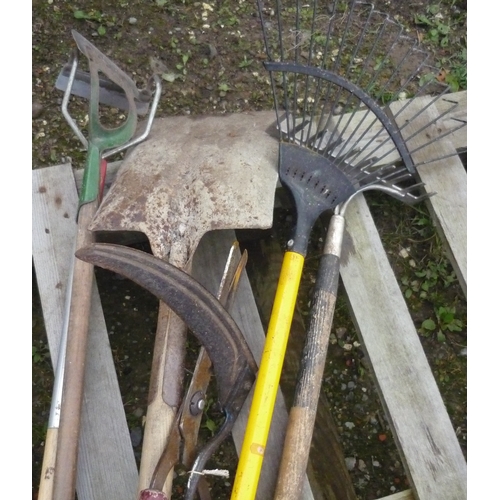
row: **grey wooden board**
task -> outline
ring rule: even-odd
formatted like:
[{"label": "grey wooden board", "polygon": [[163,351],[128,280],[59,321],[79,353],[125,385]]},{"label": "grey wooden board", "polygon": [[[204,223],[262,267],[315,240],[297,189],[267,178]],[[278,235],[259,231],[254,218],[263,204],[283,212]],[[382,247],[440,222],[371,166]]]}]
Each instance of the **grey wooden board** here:
[{"label": "grey wooden board", "polygon": [[[217,291],[229,250],[236,238],[233,230],[211,231],[203,237],[194,257],[193,268],[193,275],[208,289],[213,293]],[[279,391],[264,459],[256,500],[268,500],[273,497],[286,429],[288,417],[283,396]],[[255,358],[259,364],[264,345],[265,336],[251,287],[245,271],[241,278],[236,299],[231,314],[242,331]],[[251,398],[250,394],[235,424],[233,431],[233,439],[238,452],[240,452],[250,408]],[[302,499],[310,500],[314,498],[308,481],[305,482]]]},{"label": "grey wooden board", "polygon": [[[465,295],[467,295],[467,175],[459,157],[455,155],[417,167],[420,178],[426,185],[427,192],[437,193],[428,200],[428,205],[437,228],[447,249],[449,258],[454,268]],[[415,164],[423,163],[431,159],[455,153],[457,148],[453,141],[449,136],[412,154]],[[424,114],[411,122],[402,132],[405,137],[410,136],[418,131],[421,127],[439,116],[439,111],[436,105],[431,105]],[[423,140],[428,141],[433,135],[440,136],[441,124],[429,128],[426,138],[421,137],[416,141],[412,141],[412,149],[420,146]],[[420,98],[418,106],[424,105],[430,102],[430,98]],[[407,109],[410,114],[415,109],[413,104]]]},{"label": "grey wooden board", "polygon": [[[87,362],[80,445],[78,464],[77,491],[80,500],[133,499],[136,493],[138,474],[111,352],[97,287],[94,282]],[[76,232],[76,214],[78,199],[71,165],[60,165],[52,167],[34,170],[32,174],[32,252],[52,361],[55,367],[58,354],[59,340],[62,328],[67,281],[73,250],[73,243]]]},{"label": "grey wooden board", "polygon": [[466,498],[466,463],[453,428],[405,302],[384,250],[369,210],[363,196],[355,198],[348,208],[346,216],[346,233],[341,274],[363,345],[369,359],[382,401],[411,483],[414,497],[421,500],[458,500]]}]

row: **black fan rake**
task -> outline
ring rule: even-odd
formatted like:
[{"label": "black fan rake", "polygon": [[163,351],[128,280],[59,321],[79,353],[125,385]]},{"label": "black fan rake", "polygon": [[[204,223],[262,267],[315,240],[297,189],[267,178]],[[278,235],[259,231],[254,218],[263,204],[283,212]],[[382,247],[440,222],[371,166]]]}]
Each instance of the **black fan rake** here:
[{"label": "black fan rake", "polygon": [[333,319],[338,283],[345,210],[350,200],[360,192],[377,188],[406,203],[413,204],[429,196],[418,179],[417,167],[452,155],[440,155],[436,143],[467,124],[453,115],[458,105],[446,85],[439,81],[438,71],[432,67],[429,54],[420,47],[419,41],[408,36],[404,27],[375,9],[373,4],[357,1],[312,0],[308,3],[297,0],[257,0],[267,60],[263,65],[269,74],[274,100],[279,138],[279,177],[294,198],[297,215],[296,226],[287,245],[234,485],[232,499],[253,499],[256,493],[305,256],[312,227],[322,212],[333,212],[318,273],[304,355],[286,437],[275,499],[291,499],[299,497],[307,463],[307,455],[298,451],[309,450],[329,335]]}]

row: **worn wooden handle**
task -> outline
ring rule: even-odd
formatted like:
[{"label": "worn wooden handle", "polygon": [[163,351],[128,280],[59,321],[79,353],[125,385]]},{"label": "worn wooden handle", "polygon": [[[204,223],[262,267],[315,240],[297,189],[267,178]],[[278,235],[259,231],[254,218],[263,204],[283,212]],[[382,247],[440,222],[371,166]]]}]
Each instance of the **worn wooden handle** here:
[{"label": "worn wooden handle", "polygon": [[[149,398],[143,440],[139,477],[139,494],[150,487],[153,474],[167,443],[177,410],[182,398],[183,368],[187,330],[184,322],[164,303],[160,303],[150,382]],[[163,486],[163,492],[169,496],[171,485],[171,475]]]},{"label": "worn wooden handle", "polygon": [[46,433],[43,459],[41,477],[38,494],[38,500],[52,500],[53,496],[54,474],[55,470],[57,446],[58,432],[58,428],[49,428]]},{"label": "worn wooden handle", "polygon": [[274,499],[279,500],[300,500],[306,472],[321,386],[336,302],[339,276],[340,258],[335,255],[325,254],[321,257],[311,310],[311,320],[306,339],[293,406],[289,417]]},{"label": "worn wooden handle", "polygon": [[325,241],[324,251],[319,264],[310,315],[311,319],[307,334],[293,403],[287,429],[274,500],[299,500],[305,477],[317,408],[336,302],[340,270],[340,260],[345,220],[343,215],[335,214],[331,219]]},{"label": "worn wooden handle", "polygon": [[[91,296],[94,274],[92,265],[75,258],[74,267],[67,343],[63,394],[61,408],[61,417],[58,435],[54,484],[54,499],[61,500],[73,500],[75,495],[78,449],[84,382],[85,364],[90,314]],[[87,229],[96,211],[98,202],[96,201],[82,205],[79,212],[76,249],[84,247],[91,243],[93,239],[92,233]]]}]

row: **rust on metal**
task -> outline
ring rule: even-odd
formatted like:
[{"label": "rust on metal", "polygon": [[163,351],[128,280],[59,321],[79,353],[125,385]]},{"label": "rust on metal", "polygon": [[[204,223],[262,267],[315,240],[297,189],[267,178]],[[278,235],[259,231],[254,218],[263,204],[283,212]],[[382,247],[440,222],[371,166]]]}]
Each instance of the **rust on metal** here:
[{"label": "rust on metal", "polygon": [[[171,263],[183,267],[190,261],[202,235],[214,229],[263,228],[271,227],[277,175],[277,141],[264,132],[274,116],[250,115],[254,123],[251,127],[241,125],[242,115],[233,115],[222,120],[218,117],[172,117],[154,122],[149,141],[139,145],[128,154],[108,194],[105,198],[91,226],[92,230],[119,231],[140,231],[147,235],[155,255],[168,258]],[[262,142],[269,142],[269,146],[263,147]],[[250,116],[243,115],[247,122]]]}]

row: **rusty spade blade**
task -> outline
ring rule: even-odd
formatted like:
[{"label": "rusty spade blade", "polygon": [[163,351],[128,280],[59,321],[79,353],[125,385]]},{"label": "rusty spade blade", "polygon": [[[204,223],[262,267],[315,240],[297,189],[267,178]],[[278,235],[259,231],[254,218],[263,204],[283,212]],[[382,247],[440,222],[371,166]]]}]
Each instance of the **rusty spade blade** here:
[{"label": "rusty spade blade", "polygon": [[[179,116],[155,120],[147,144],[141,144],[128,153],[109,192],[103,201],[91,225],[92,231],[138,231],[147,235],[154,255],[188,272],[196,249],[203,235],[210,231],[224,229],[271,228],[277,177],[276,165],[277,141],[263,132],[269,124],[269,116],[238,113],[221,117],[195,117]],[[149,487],[154,470],[164,450],[178,410],[182,402],[186,330],[183,322],[160,302],[141,457],[138,492]],[[170,489],[170,476],[163,490],[167,494]]]}]

